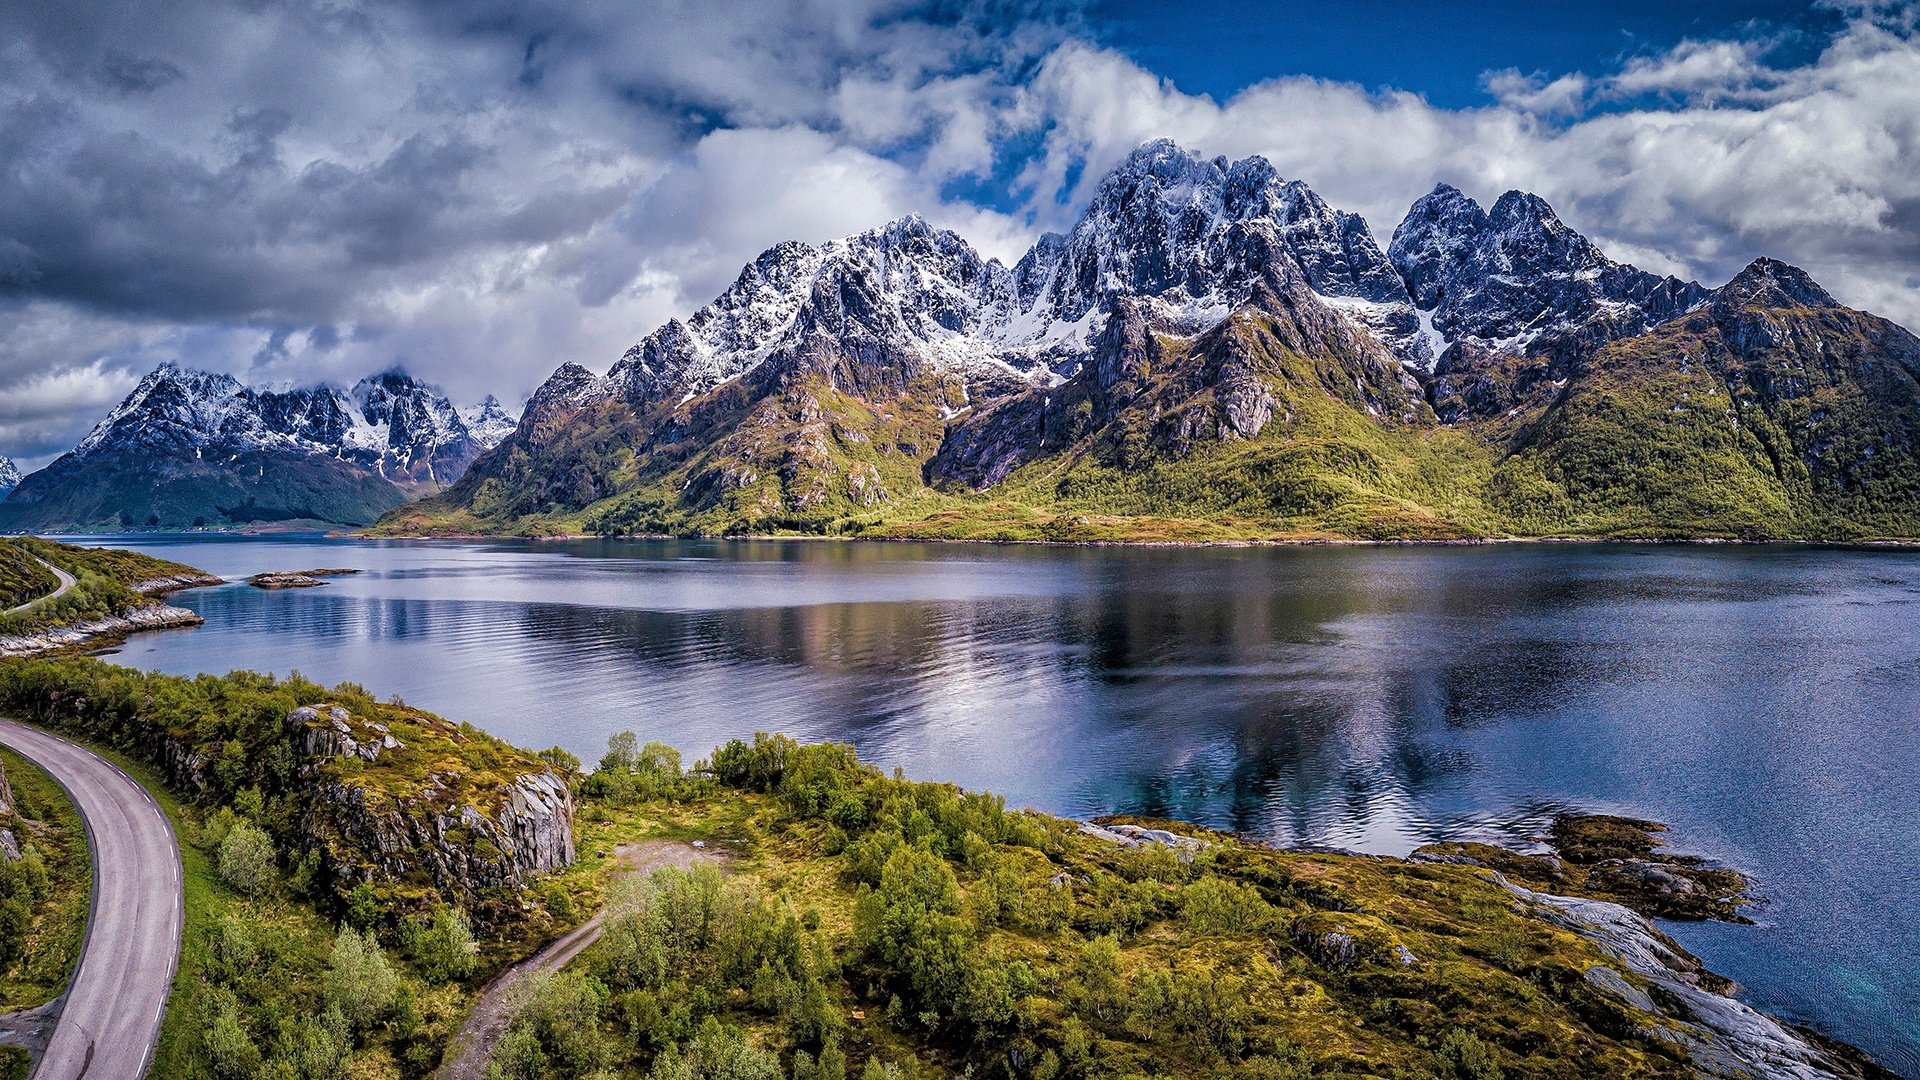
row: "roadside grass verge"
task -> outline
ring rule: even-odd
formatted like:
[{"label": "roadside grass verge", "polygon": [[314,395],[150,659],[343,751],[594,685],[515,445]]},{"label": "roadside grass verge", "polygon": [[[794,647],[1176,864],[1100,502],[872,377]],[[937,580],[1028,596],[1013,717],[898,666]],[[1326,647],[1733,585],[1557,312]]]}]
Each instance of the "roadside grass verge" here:
[{"label": "roadside grass verge", "polygon": [[40,1006],[63,992],[72,974],[86,922],[92,883],[92,868],[83,824],[72,801],[51,775],[12,749],[0,747],[0,759],[14,795],[15,811],[11,825],[23,848],[37,851],[46,880],[33,905],[32,918],[19,957],[0,972],[0,1011],[12,1011]]}]

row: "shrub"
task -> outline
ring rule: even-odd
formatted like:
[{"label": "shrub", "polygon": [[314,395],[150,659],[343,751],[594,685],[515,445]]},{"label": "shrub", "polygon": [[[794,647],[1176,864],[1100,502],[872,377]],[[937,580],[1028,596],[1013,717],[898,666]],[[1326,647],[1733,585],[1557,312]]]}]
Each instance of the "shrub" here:
[{"label": "shrub", "polygon": [[399,995],[401,981],[373,936],[343,924],[337,933],[324,983],[326,1000],[330,1007],[337,1008],[353,1030],[364,1030],[385,1019],[392,1010]]},{"label": "shrub", "polygon": [[464,912],[445,904],[435,906],[427,925],[409,924],[406,940],[407,951],[419,973],[430,983],[440,984],[464,978],[472,972],[477,961],[478,947],[469,921]]},{"label": "shrub", "polygon": [[219,843],[217,858],[218,871],[223,880],[248,897],[257,897],[268,891],[277,878],[275,849],[271,839],[262,829],[246,820],[237,820]]}]

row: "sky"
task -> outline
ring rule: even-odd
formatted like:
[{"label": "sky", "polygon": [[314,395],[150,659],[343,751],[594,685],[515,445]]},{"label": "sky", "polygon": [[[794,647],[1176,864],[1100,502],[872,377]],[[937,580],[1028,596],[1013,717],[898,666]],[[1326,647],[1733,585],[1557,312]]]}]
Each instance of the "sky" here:
[{"label": "sky", "polygon": [[0,6],[0,453],[37,467],[75,443],[148,369],[168,360],[265,383],[343,382],[399,365],[469,403],[488,393],[519,401],[566,360],[603,371],[646,332],[711,300],[757,252],[785,239],[823,241],[917,212],[1010,263],[1044,230],[1067,227],[1105,171],[1140,142],[1166,136],[1205,156],[1261,154],[1341,208],[1364,214],[1383,246],[1411,201],[1444,180],[1486,203],[1512,187],[1536,192],[1616,259],[1718,285],[1761,254],[1803,265],[1844,302],[1920,328],[1920,0],[1858,4],[1730,0],[1537,3],[1064,0],[522,0],[17,0]]}]

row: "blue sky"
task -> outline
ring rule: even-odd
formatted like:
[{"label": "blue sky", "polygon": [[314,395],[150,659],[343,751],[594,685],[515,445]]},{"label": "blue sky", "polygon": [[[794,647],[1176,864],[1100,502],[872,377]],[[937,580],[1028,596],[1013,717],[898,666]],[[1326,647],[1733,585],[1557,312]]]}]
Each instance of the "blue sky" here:
[{"label": "blue sky", "polygon": [[1486,202],[1512,187],[1535,191],[1616,259],[1718,285],[1760,254],[1802,264],[1844,302],[1920,325],[1920,1],[1878,0],[1869,6],[1748,2],[1485,3],[1007,0],[285,0],[70,0],[0,6],[0,455],[41,464],[72,444],[146,371],[164,360],[265,381],[350,381],[397,364],[467,400],[523,397],[564,360],[602,370],[651,329],[708,301],[758,252],[781,240],[823,241],[917,212],[1004,261],[1017,258],[1041,230],[1067,227],[1106,170],[1141,142],[1167,136],[1203,155],[1262,155],[1339,207],[1364,215],[1383,244],[1411,201],[1443,180]]},{"label": "blue sky", "polygon": [[1225,98],[1257,82],[1283,75],[1302,75],[1369,86],[1415,90],[1443,109],[1488,105],[1484,73],[1504,69],[1556,74],[1614,69],[1633,56],[1656,55],[1687,39],[1780,37],[1776,62],[1804,62],[1846,23],[1841,11],[1788,0],[1631,0],[1607,3],[1559,3],[1524,0],[1450,4],[1419,0],[1360,0],[1348,4],[1296,0],[1219,0],[1209,3],[1168,3],[1163,0],[1102,0],[1088,12],[1096,37],[1190,92]]}]

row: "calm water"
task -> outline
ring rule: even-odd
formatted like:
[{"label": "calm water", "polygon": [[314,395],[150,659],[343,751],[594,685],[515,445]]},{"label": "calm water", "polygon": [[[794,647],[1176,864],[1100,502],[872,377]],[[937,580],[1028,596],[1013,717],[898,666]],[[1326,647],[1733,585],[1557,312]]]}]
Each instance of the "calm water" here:
[{"label": "calm water", "polygon": [[311,539],[140,538],[129,545],[228,575],[339,564],[369,571],[321,589],[267,593],[241,585],[181,594],[206,626],[133,638],[119,661],[176,673],[250,668],[356,681],[533,747],[561,744],[588,761],[622,728],[678,745],[692,760],[727,738],[765,729],[855,742],[865,758],[1070,816],[1129,810],[1185,818],[1277,839],[1400,854],[1432,838],[1524,836],[1559,808],[1607,809],[1673,822],[1676,846],[1747,869],[1771,899],[1758,927],[1679,925],[1669,928],[1764,1008],[1868,1047],[1895,1069],[1920,1076],[1920,826],[1920,554],[1802,549],[1519,546],[1431,549],[1141,550],[768,542],[376,543]]}]

